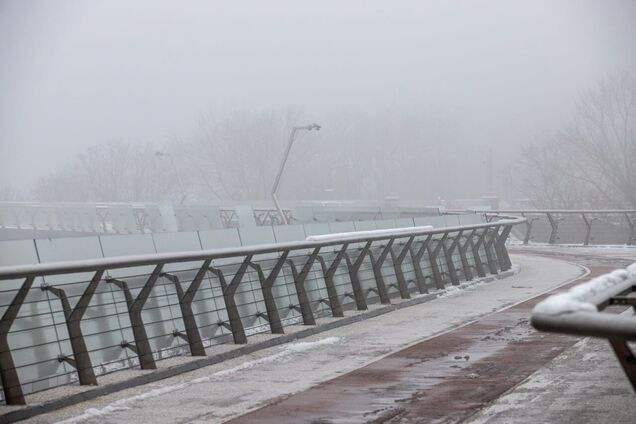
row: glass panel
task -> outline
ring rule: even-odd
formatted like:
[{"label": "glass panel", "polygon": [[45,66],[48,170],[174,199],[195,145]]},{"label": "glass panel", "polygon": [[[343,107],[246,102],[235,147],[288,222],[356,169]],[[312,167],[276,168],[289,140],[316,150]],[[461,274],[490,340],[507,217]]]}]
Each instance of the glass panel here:
[{"label": "glass panel", "polygon": [[274,234],[276,242],[281,243],[285,242],[300,241],[304,241],[306,237],[305,232],[303,225],[278,225],[273,227]]},{"label": "glass panel", "polygon": [[352,221],[349,221],[345,222],[331,222],[328,224],[329,226],[330,233],[341,233],[352,232],[356,231],[355,225]]},{"label": "glass panel", "polygon": [[377,229],[375,221],[355,221],[354,224],[357,231],[364,231],[373,230]]},{"label": "glass panel", "polygon": [[418,217],[414,218],[414,222],[416,226],[425,226],[430,225],[436,228],[442,228],[446,226],[446,223],[443,216],[433,216],[429,217]]},{"label": "glass panel", "polygon": [[227,228],[229,229],[199,231],[199,234],[201,245],[204,250],[234,247],[241,247],[241,240],[238,233],[238,230],[234,228]]},{"label": "glass panel", "polygon": [[248,246],[264,244],[268,244],[275,243],[274,233],[271,226],[263,226],[261,227],[253,227],[239,228],[239,234],[242,246]]}]

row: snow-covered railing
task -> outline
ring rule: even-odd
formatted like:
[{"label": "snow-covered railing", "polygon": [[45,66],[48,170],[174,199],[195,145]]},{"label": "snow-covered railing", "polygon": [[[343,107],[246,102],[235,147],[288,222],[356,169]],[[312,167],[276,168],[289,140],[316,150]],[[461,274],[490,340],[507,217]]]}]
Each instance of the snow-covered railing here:
[{"label": "snow-covered railing", "polygon": [[625,269],[620,269],[593,279],[588,282],[576,286],[564,293],[553,295],[536,305],[532,313],[532,325],[539,330],[544,331],[604,338],[608,339],[633,387],[636,391],[636,359],[627,341],[636,342],[636,318],[631,310],[626,313],[603,313],[602,311],[611,305],[624,305],[636,308],[636,297],[631,295],[636,291],[636,263]]},{"label": "snow-covered railing", "polygon": [[562,243],[580,243],[586,246],[590,244],[622,244],[631,245],[636,242],[636,210],[540,210],[518,209],[488,211],[493,217],[497,214],[512,215],[519,215],[527,218],[526,223],[526,232],[518,236],[523,239],[523,243],[528,244],[533,238],[533,228],[537,234],[537,225],[542,225],[549,235],[546,240],[549,244]]},{"label": "snow-covered railing", "polygon": [[98,375],[125,367],[155,368],[157,359],[178,354],[206,355],[205,348],[228,339],[238,343],[247,343],[247,336],[259,332],[284,333],[284,324],[301,323],[315,326],[315,316],[342,317],[346,307],[366,309],[369,301],[391,302],[391,296],[409,298],[412,293],[444,289],[446,285],[509,269],[511,264],[504,244],[513,225],[524,222],[524,218],[513,217],[494,222],[442,228],[414,227],[354,234],[324,239],[208,250],[140,255],[16,266],[0,267],[0,303],[4,309],[0,322],[0,376],[6,404],[25,404],[24,394],[75,381],[82,385],[96,385]]}]

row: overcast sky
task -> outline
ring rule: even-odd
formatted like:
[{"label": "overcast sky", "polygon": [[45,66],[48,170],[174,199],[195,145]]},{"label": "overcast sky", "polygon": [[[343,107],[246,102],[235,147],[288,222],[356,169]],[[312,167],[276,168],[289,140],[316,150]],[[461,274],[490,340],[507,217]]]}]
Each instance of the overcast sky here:
[{"label": "overcast sky", "polygon": [[511,147],[557,128],[569,117],[576,94],[612,71],[634,67],[636,56],[636,1],[549,0],[541,1],[263,1],[65,1],[0,0],[0,183],[25,187],[40,175],[60,166],[88,146],[119,138],[161,142],[173,134],[187,134],[194,130],[196,119],[203,111],[301,106],[306,114],[327,127],[330,114],[341,110],[378,110],[398,104],[437,108],[462,126],[462,136],[472,143]]}]

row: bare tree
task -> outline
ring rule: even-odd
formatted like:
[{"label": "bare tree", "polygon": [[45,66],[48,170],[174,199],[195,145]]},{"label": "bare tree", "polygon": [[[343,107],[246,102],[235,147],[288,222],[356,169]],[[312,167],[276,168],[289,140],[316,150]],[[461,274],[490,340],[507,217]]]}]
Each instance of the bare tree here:
[{"label": "bare tree", "polygon": [[43,178],[35,185],[34,192],[36,199],[50,201],[86,201],[103,202],[160,201],[179,198],[178,187],[171,168],[166,163],[155,156],[155,147],[148,143],[144,144],[121,141],[93,147],[81,154],[66,167]]},{"label": "bare tree", "polygon": [[576,114],[572,123],[552,137],[524,148],[509,175],[517,190],[528,197],[535,206],[558,208],[591,207],[636,207],[636,120],[636,79],[632,73],[624,72],[600,82],[596,87],[583,94],[577,103]]}]

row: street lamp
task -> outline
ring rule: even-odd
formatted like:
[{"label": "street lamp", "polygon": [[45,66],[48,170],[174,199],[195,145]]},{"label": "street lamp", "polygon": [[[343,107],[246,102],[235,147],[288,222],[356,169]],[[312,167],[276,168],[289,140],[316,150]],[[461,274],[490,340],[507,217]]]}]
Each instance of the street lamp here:
[{"label": "street lamp", "polygon": [[272,190],[271,195],[276,208],[283,224],[287,225],[288,223],[287,218],[286,218],[278,201],[277,195],[277,191],[280,183],[281,177],[293,143],[298,132],[298,131],[303,130],[309,131],[314,130],[319,131],[321,127],[315,123],[304,126],[297,126],[292,128],[290,133],[289,140],[284,153],[276,178]]},{"label": "street lamp", "polygon": [[176,176],[179,188],[182,196],[179,205],[181,205],[185,202],[186,195],[182,179],[181,178],[172,156],[170,153],[158,151],[154,154],[158,157],[168,157],[171,163],[171,165]]}]

